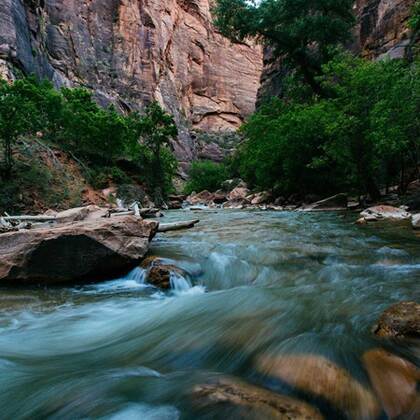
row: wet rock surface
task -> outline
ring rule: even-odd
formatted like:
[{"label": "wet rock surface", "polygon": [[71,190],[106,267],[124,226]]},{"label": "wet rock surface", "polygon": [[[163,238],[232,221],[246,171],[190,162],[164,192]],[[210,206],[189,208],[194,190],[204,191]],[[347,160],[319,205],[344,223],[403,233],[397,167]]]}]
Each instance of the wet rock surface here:
[{"label": "wet rock surface", "polygon": [[166,260],[158,257],[151,256],[142,261],[141,267],[147,270],[146,273],[146,281],[154,286],[162,289],[167,290],[171,288],[171,276],[180,276],[184,278],[188,278],[190,276],[185,271]]},{"label": "wet rock surface", "polygon": [[296,419],[319,420],[324,418],[317,409],[302,401],[241,382],[232,378],[224,377],[213,381],[207,384],[199,385],[194,388],[192,397],[194,406],[198,408],[209,410],[213,407],[220,406],[224,406],[227,415],[231,418],[237,418],[249,420],[266,419]]},{"label": "wet rock surface", "polygon": [[127,216],[116,218],[102,218],[71,223],[56,224],[56,226],[8,233],[0,235],[0,283],[18,286],[30,283],[41,284],[51,284],[84,281],[91,281],[109,278],[110,273],[118,274],[122,272],[143,258],[149,247],[149,243],[155,234],[158,226],[158,222],[144,221],[132,216]]},{"label": "wet rock surface", "polygon": [[415,338],[420,339],[420,304],[412,301],[404,301],[396,304],[387,309],[380,317],[377,323],[373,326],[372,331],[375,334],[380,337],[397,338]]},{"label": "wet rock surface", "polygon": [[420,372],[416,366],[410,362],[402,358],[388,352],[382,349],[371,349],[363,355],[363,362],[373,388],[389,418],[412,418],[419,414],[420,404],[420,395],[417,391],[417,383],[420,379]]},{"label": "wet rock surface", "polygon": [[308,354],[296,355],[262,356],[257,361],[257,367],[263,374],[281,381],[297,390],[322,399],[329,402],[332,406],[344,413],[351,419],[368,418],[376,418],[381,412],[380,406],[375,396],[369,388],[361,383],[348,372],[323,356]]}]

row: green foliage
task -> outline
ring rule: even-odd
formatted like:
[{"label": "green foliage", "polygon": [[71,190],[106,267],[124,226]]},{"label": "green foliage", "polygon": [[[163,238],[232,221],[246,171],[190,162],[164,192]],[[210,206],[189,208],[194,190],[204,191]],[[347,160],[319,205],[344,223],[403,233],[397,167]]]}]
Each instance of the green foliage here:
[{"label": "green foliage", "polygon": [[37,131],[48,127],[49,122],[48,115],[55,115],[61,104],[61,98],[59,94],[53,90],[51,84],[48,82],[37,83],[32,77],[27,79],[19,80],[12,84],[10,84],[3,80],[0,80],[0,139],[3,145],[4,159],[4,175],[8,178],[10,178],[13,162],[13,146],[20,136],[25,135],[33,134]]},{"label": "green foliage", "polygon": [[[0,138],[3,155],[3,177],[10,179],[15,159],[13,154],[19,140],[24,138],[32,144],[36,135],[39,141],[54,145],[66,151],[80,163],[88,180],[96,187],[101,188],[113,183],[120,184],[128,184],[133,181],[145,184],[159,202],[172,190],[172,179],[176,171],[176,162],[169,148],[169,141],[177,135],[177,129],[172,117],[168,114],[156,103],[150,104],[142,113],[120,114],[112,106],[105,110],[96,104],[90,92],[82,88],[55,90],[51,83],[30,77],[10,83],[0,80]],[[130,174],[118,166],[120,160],[132,162]],[[20,171],[20,167],[16,167],[16,175],[23,181],[23,175]]]},{"label": "green foliage", "polygon": [[193,162],[189,171],[189,180],[185,187],[185,193],[190,194],[194,191],[199,192],[206,190],[213,192],[221,188],[221,183],[228,178],[228,172],[226,166],[221,163],[217,163],[210,161],[197,161]]},{"label": "green foliage", "polygon": [[342,54],[323,67],[323,74],[320,80],[323,88],[328,94],[328,98],[303,102],[274,100],[259,110],[242,128],[246,140],[235,156],[241,176],[253,186],[266,189],[274,186],[279,192],[287,194],[298,191],[302,193],[331,193],[345,190],[369,194],[376,199],[379,193],[379,186],[387,185],[401,176],[401,188],[408,181],[404,173],[409,168],[415,169],[418,164],[420,123],[418,117],[420,109],[420,83],[418,62],[410,65],[401,61],[371,62]]},{"label": "green foliage", "polygon": [[420,33],[420,1],[416,0],[412,9],[411,16],[409,20],[409,25],[416,36]]},{"label": "green foliage", "polygon": [[131,139],[126,117],[118,113],[112,108],[104,109],[100,107],[93,101],[91,93],[86,90],[81,88],[69,89],[66,88],[61,90],[64,100],[62,111],[60,117],[61,130],[59,134],[62,145],[77,155],[95,164],[96,163],[108,165],[112,163],[114,159],[120,156],[124,153],[126,141],[135,140]]},{"label": "green foliage", "polygon": [[259,2],[244,0],[217,0],[213,11],[216,25],[224,35],[236,40],[243,40],[248,37],[260,37],[265,44],[272,47],[275,57],[280,57],[294,68],[299,70],[305,81],[316,94],[322,94],[321,88],[315,77],[320,74],[321,65],[327,62],[332,56],[334,48],[350,39],[351,31],[355,21],[352,8],[354,0],[263,0]]},{"label": "green foliage", "polygon": [[177,136],[178,132],[172,116],[165,112],[157,102],[152,102],[146,109],[144,115],[134,115],[132,119],[132,125],[140,136],[143,145],[149,149],[151,153],[146,159],[151,172],[148,176],[150,185],[155,203],[159,205],[163,203],[165,197],[172,187],[171,178],[175,174],[177,166],[176,162],[168,148],[171,139]]}]

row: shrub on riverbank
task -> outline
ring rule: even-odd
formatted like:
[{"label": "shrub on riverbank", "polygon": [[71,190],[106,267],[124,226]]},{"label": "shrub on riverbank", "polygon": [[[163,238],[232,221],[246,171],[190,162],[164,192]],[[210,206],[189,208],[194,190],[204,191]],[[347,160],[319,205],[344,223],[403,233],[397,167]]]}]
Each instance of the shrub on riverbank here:
[{"label": "shrub on riverbank", "polygon": [[206,190],[213,192],[221,188],[221,183],[228,178],[228,172],[226,166],[222,163],[217,163],[209,161],[197,161],[192,163],[189,173],[189,180],[184,191],[186,194],[190,194],[194,191],[199,192]]}]

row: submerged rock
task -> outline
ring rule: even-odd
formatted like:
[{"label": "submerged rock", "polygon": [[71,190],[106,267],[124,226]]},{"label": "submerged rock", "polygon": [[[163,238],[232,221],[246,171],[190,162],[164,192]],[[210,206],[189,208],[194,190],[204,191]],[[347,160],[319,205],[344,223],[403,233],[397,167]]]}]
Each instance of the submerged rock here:
[{"label": "submerged rock", "polygon": [[387,415],[391,418],[395,418],[401,416],[409,416],[413,413],[413,417],[403,417],[406,418],[414,418],[415,410],[420,407],[416,407],[417,403],[420,403],[420,397],[417,392],[417,382],[420,378],[420,373],[416,366],[404,359],[393,354],[389,353],[382,349],[371,349],[363,355],[363,362],[372,385]]},{"label": "submerged rock", "polygon": [[222,406],[226,408],[230,418],[238,418],[246,420],[273,419],[296,419],[319,420],[324,418],[317,409],[302,401],[286,396],[279,394],[229,378],[221,378],[210,383],[196,386],[193,391],[193,403],[195,407],[203,409],[207,411],[213,407]]},{"label": "submerged rock", "polygon": [[147,270],[146,275],[146,281],[156,287],[163,289],[171,289],[171,276],[176,275],[186,278],[188,277],[188,273],[176,266],[170,263],[166,260],[156,257],[152,256],[147,258],[142,262],[141,267]]},{"label": "submerged rock", "polygon": [[373,333],[380,337],[390,337],[413,338],[420,338],[420,304],[412,301],[404,301],[396,304],[387,309],[381,316],[376,324],[372,328]]},{"label": "submerged rock", "polygon": [[410,219],[411,215],[410,213],[403,209],[387,205],[379,205],[377,206],[371,207],[365,210],[360,213],[361,218],[363,218],[367,221],[389,220],[394,221],[401,221]]},{"label": "submerged rock", "polygon": [[64,224],[58,224],[53,227],[7,233],[0,236],[0,283],[6,283],[18,286],[29,283],[42,284],[52,284],[68,282],[100,280],[122,272],[143,258],[148,249],[150,241],[156,233],[158,222],[144,221],[132,216],[126,216],[117,218],[104,218]]},{"label": "submerged rock", "polygon": [[260,357],[257,362],[257,368],[264,374],[277,379],[300,391],[304,392],[315,397],[319,397],[330,402],[333,406],[347,414],[348,417],[353,419],[376,418],[381,411],[377,400],[370,390],[354,378],[344,369],[322,356],[309,354],[300,355],[285,355]]}]

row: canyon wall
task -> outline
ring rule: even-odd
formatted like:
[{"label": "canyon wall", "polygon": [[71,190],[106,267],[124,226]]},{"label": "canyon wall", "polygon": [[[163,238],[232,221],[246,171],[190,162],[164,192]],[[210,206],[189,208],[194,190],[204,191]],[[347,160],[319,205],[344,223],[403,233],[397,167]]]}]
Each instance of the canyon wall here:
[{"label": "canyon wall", "polygon": [[408,28],[408,20],[410,16],[410,12],[415,0],[358,0],[356,4],[356,10],[358,18],[357,37],[357,47],[363,56],[373,59],[380,58],[387,56],[394,58],[403,58],[406,52],[406,49],[410,42],[410,32]]},{"label": "canyon wall", "polygon": [[113,103],[123,110],[138,109],[156,98],[174,115],[180,130],[179,140],[173,146],[180,162],[188,162],[196,156],[196,146],[191,135],[191,129],[208,131],[229,130],[237,128],[248,114],[253,113],[262,67],[262,48],[251,44],[232,43],[220,35],[211,24],[210,0],[0,0],[0,74],[11,79],[20,71],[26,74],[34,73],[52,80],[57,87],[81,85],[92,89],[98,102],[104,105]]}]

